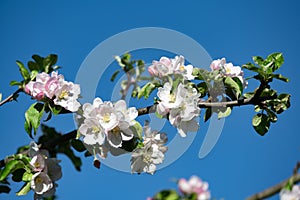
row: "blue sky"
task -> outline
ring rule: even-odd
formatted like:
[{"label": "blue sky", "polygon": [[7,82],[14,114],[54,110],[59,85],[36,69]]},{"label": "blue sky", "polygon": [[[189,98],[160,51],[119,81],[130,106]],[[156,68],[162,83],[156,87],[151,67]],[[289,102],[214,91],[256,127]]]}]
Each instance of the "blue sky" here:
[{"label": "blue sky", "polygon": [[[57,194],[60,199],[132,199],[140,200],[152,195],[161,189],[175,188],[176,184],[170,179],[183,177],[187,178],[195,174],[209,182],[212,195],[218,199],[223,198],[231,200],[241,199],[272,185],[290,176],[299,156],[298,114],[299,110],[299,70],[297,64],[299,63],[300,21],[299,5],[297,1],[193,1],[111,1],[107,2],[89,1],[0,1],[0,53],[1,57],[0,90],[4,97],[16,89],[9,86],[9,81],[21,79],[14,60],[28,61],[33,54],[47,55],[51,53],[59,54],[58,64],[63,67],[60,71],[68,80],[75,80],[76,74],[85,58],[99,43],[116,34],[131,29],[143,27],[159,27],[171,29],[187,35],[202,45],[212,58],[224,57],[238,66],[251,61],[251,56],[256,55],[266,56],[273,52],[282,52],[285,57],[285,63],[280,72],[292,80],[287,84],[279,82],[272,84],[279,92],[292,93],[292,106],[287,112],[279,116],[279,122],[272,125],[269,133],[264,138],[256,134],[251,125],[251,121],[254,111],[250,106],[234,110],[233,114],[226,120],[220,139],[211,153],[203,159],[198,159],[198,153],[208,126],[200,120],[201,128],[189,149],[176,162],[152,175],[133,175],[115,170],[103,165],[99,171],[93,167],[91,158],[84,159],[82,172],[76,172],[70,161],[62,156],[63,177],[58,183]],[[1,129],[0,158],[15,152],[17,147],[27,144],[31,141],[23,129],[24,113],[32,102],[28,96],[21,95],[18,103],[10,103],[0,108]],[[48,125],[55,126],[60,132],[67,132],[75,128],[72,115],[52,118]],[[135,52],[139,59],[145,59],[148,63],[162,56],[159,51],[144,51]],[[104,78],[98,85],[97,95],[105,99],[111,90],[107,86]],[[27,199],[30,197],[17,198],[14,194],[21,185],[14,184],[10,195],[2,195],[0,199]],[[163,130],[172,134],[177,131],[168,125]],[[161,52],[164,56],[168,52]]]}]

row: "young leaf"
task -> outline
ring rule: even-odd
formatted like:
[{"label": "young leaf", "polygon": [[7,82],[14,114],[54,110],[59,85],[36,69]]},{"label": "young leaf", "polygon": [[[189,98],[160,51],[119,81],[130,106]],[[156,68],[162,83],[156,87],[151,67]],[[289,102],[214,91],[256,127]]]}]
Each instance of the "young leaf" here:
[{"label": "young leaf", "polygon": [[25,127],[24,125],[26,132],[30,135],[28,136],[32,137],[32,128],[35,136],[38,126],[39,128],[40,123],[44,110],[44,104],[40,103],[33,103],[26,112],[25,115]]},{"label": "young leaf", "polygon": [[281,67],[284,62],[284,59],[282,53],[273,53],[271,54],[267,57],[266,61],[271,62],[273,62],[272,69],[273,72],[277,70]]},{"label": "young leaf", "polygon": [[25,68],[23,63],[19,61],[16,61],[17,64],[19,68],[19,70],[21,74],[25,81],[29,80],[30,79],[30,75],[27,69]]},{"label": "young leaf", "polygon": [[179,200],[180,198],[180,197],[175,190],[164,190],[162,191],[161,191],[154,196],[154,199],[157,200]]},{"label": "young leaf", "polygon": [[44,72],[49,73],[53,71],[52,65],[53,66],[55,64],[56,64],[58,56],[57,58],[57,55],[53,54],[51,54],[49,55],[45,58],[44,57],[43,62]]},{"label": "young leaf", "polygon": [[261,135],[262,136],[263,136],[268,132],[270,125],[270,120],[268,116],[264,114],[258,113],[260,114],[257,114],[253,117],[252,124],[257,133]]},{"label": "young leaf", "polygon": [[286,77],[285,77],[280,74],[274,74],[270,75],[273,76],[271,77],[285,82],[289,82],[290,80]]},{"label": "young leaf", "polygon": [[218,114],[218,117],[219,119],[222,118],[229,116],[231,113],[232,108],[230,107],[226,107],[228,108],[224,109],[224,111],[222,111],[220,110]]},{"label": "young leaf", "polygon": [[205,114],[204,117],[204,122],[206,122],[212,115],[212,109],[210,108],[206,108]]},{"label": "young leaf", "polygon": [[142,133],[143,129],[140,123],[136,121],[136,123],[132,126],[130,126],[130,128],[133,132],[133,133],[137,138],[141,139],[142,137]]},{"label": "young leaf", "polygon": [[22,181],[27,182],[32,180],[32,175],[34,175],[30,172],[27,172],[27,171],[23,174],[22,179]]},{"label": "young leaf", "polygon": [[120,73],[120,70],[118,70],[114,72],[110,79],[110,81],[112,81],[113,82],[118,74]]},{"label": "young leaf", "polygon": [[242,66],[242,68],[244,68],[254,72],[259,72],[260,68],[256,67],[255,65],[251,63],[248,63]]},{"label": "young leaf", "polygon": [[224,83],[226,87],[226,88],[230,90],[231,89],[234,94],[237,100],[241,95],[242,93],[242,91],[239,83],[236,82],[237,80],[230,77],[226,77]]},{"label": "young leaf", "polygon": [[23,187],[15,194],[18,196],[26,195],[30,190],[31,188],[31,182],[28,182],[24,184]]},{"label": "young leaf", "polygon": [[16,86],[14,85],[21,86],[22,84],[22,83],[14,80],[10,82],[10,86]]},{"label": "young leaf", "polygon": [[5,166],[3,170],[1,170],[0,175],[0,181],[3,181],[8,175],[14,171],[23,167],[24,165],[21,161],[17,160],[10,160]]},{"label": "young leaf", "polygon": [[258,65],[262,67],[263,65],[264,67],[265,62],[264,64],[264,59],[262,57],[258,56],[253,56],[253,58],[252,58],[254,62]]}]

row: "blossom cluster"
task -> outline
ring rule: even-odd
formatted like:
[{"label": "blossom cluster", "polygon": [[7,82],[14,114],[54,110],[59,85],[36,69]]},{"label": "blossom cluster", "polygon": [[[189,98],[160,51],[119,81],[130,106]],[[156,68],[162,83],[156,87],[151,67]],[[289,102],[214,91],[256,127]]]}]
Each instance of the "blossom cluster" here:
[{"label": "blossom cluster", "polygon": [[148,71],[151,76],[153,76],[161,78],[169,75],[178,74],[182,75],[186,80],[192,80],[195,78],[192,74],[193,70],[193,66],[191,65],[184,65],[185,59],[184,57],[180,55],[181,56],[175,56],[174,60],[166,57],[161,57],[159,61],[153,61],[151,66],[148,67]]},{"label": "blossom cluster", "polygon": [[244,77],[244,72],[242,71],[240,66],[235,66],[231,63],[226,63],[226,59],[224,58],[221,59],[213,60],[210,66],[211,70],[214,71],[220,71],[221,75],[225,77],[236,77],[240,80],[244,87],[246,87],[248,83],[247,82]]},{"label": "blossom cluster", "polygon": [[106,158],[108,151],[114,151],[122,146],[123,141],[127,141],[133,138],[135,133],[132,131],[131,127],[138,123],[134,120],[138,115],[137,109],[133,107],[127,108],[126,102],[124,100],[120,100],[113,104],[113,103],[108,101],[104,102],[99,98],[94,98],[93,104],[85,103],[82,107],[81,114],[79,111],[77,116],[77,120],[79,127],[78,132],[83,138],[83,142],[89,151],[94,155],[98,155],[102,158]]},{"label": "blossom cluster", "polygon": [[186,136],[187,132],[194,132],[198,130],[199,126],[198,122],[196,121],[196,117],[200,116],[200,108],[198,107],[198,103],[200,95],[195,88],[190,87],[183,85],[185,84],[180,83],[176,89],[172,89],[172,85],[168,82],[166,82],[163,87],[158,88],[158,92],[157,95],[160,101],[157,106],[157,113],[163,116],[168,115],[169,120],[172,125],[177,128],[178,132],[182,137]]},{"label": "blossom cluster", "polygon": [[31,187],[32,189],[35,193],[35,199],[39,199],[42,197],[53,196],[55,192],[55,188],[56,186],[55,181],[59,180],[62,176],[61,166],[57,163],[60,161],[55,158],[49,158],[49,154],[47,150],[40,150],[37,144],[33,142],[30,145],[30,149],[28,150],[28,154],[31,159],[30,164],[31,170],[32,168],[33,173],[31,181]]},{"label": "blossom cluster", "polygon": [[168,141],[167,137],[165,133],[161,133],[157,131],[151,131],[151,129],[147,121],[144,127],[144,135],[142,145],[142,147],[136,148],[132,153],[131,161],[131,165],[132,173],[136,172],[140,173],[144,172],[152,174],[156,171],[156,165],[162,163],[164,159],[164,154],[167,150],[167,147],[163,145]]},{"label": "blossom cluster", "polygon": [[280,193],[280,200],[299,200],[300,198],[300,186],[298,185],[293,185],[292,190],[283,189]]},{"label": "blossom cluster", "polygon": [[46,97],[53,100],[54,104],[61,106],[66,109],[72,112],[76,112],[80,106],[80,104],[77,100],[80,94],[80,86],[71,82],[65,81],[63,75],[60,75],[56,72],[51,72],[51,76],[44,72],[37,74],[35,81],[30,81],[25,87],[25,92],[32,96],[34,98],[38,100],[42,100]]},{"label": "blossom cluster", "polygon": [[197,200],[209,200],[211,197],[210,193],[208,189],[208,183],[203,181],[198,177],[196,176],[192,176],[187,182],[187,180],[183,178],[179,179],[178,183],[178,187],[180,191],[181,192],[185,195],[190,195],[194,193],[197,195]]}]

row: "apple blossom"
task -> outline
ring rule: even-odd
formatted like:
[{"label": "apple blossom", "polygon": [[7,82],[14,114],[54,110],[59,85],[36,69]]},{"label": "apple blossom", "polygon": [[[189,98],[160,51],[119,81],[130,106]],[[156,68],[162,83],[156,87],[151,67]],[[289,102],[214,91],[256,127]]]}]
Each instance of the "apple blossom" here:
[{"label": "apple blossom", "polygon": [[167,141],[167,137],[165,133],[160,133],[157,131],[151,131],[150,127],[149,126],[147,121],[144,127],[144,128],[144,130],[145,134],[143,138],[144,139],[143,144],[143,146],[135,149],[132,153],[131,161],[131,165],[132,173],[136,172],[139,173],[144,172],[152,174],[154,174],[156,170],[156,165],[162,163],[164,159],[164,154],[167,150],[167,146],[163,146]]},{"label": "apple blossom", "polygon": [[79,134],[83,137],[83,141],[89,151],[95,156],[99,154],[100,158],[105,158],[109,150],[112,154],[127,153],[124,151],[118,151],[118,148],[122,147],[123,141],[131,140],[134,136],[134,134],[130,128],[130,127],[135,125],[138,122],[134,121],[138,114],[136,108],[132,107],[128,109],[124,100],[120,100],[113,104],[112,102],[104,102],[99,98],[94,98],[93,104],[87,103],[84,104],[78,113],[79,116],[76,117],[79,127]]},{"label": "apple blossom", "polygon": [[219,70],[221,74],[219,75],[226,77],[236,77],[240,80],[244,87],[246,87],[248,83],[245,79],[244,76],[244,72],[242,71],[240,66],[235,66],[231,63],[226,63],[226,59],[225,58],[219,59],[212,61],[210,67],[212,71],[216,71]]},{"label": "apple blossom", "polygon": [[290,191],[286,189],[283,189],[280,193],[280,200],[299,200],[300,198],[300,186],[298,185],[293,185],[292,190]]},{"label": "apple blossom", "polygon": [[30,164],[33,173],[31,181],[31,187],[34,192],[36,197],[45,197],[45,195],[49,195],[53,193],[54,195],[55,187],[55,181],[59,180],[62,176],[61,168],[59,164],[57,163],[61,162],[55,158],[49,158],[49,154],[48,151],[39,149],[37,144],[31,141],[30,146],[30,147],[28,151],[28,154],[31,158]]},{"label": "apple blossom", "polygon": [[25,87],[24,91],[34,98],[38,100],[42,100],[46,97],[52,100],[55,105],[59,105],[72,112],[77,111],[80,106],[80,104],[77,100],[80,94],[80,86],[71,82],[65,81],[63,76],[58,74],[57,72],[51,72],[51,76],[44,72],[37,74],[35,81],[30,81]]},{"label": "apple blossom", "polygon": [[193,67],[194,66],[190,65],[185,66],[184,64],[185,60],[183,56],[179,55],[181,56],[175,56],[174,60],[166,57],[161,57],[159,61],[153,61],[151,66],[148,67],[148,71],[151,76],[153,76],[161,78],[165,76],[176,74],[180,74],[181,75],[187,80],[193,80],[195,77],[192,75]]},{"label": "apple blossom", "polygon": [[31,187],[36,194],[41,195],[46,192],[50,190],[53,186],[53,183],[49,176],[44,172],[36,172],[32,177],[31,183]]},{"label": "apple blossom", "polygon": [[157,95],[160,100],[157,106],[157,113],[164,116],[168,114],[169,120],[172,125],[177,128],[179,133],[182,137],[186,137],[187,132],[191,131],[193,132],[198,130],[199,125],[194,119],[200,115],[200,109],[197,105],[200,94],[198,94],[196,89],[187,87],[180,83],[177,88],[173,91],[170,83],[166,82],[163,87],[159,88]]},{"label": "apple blossom", "polygon": [[209,200],[211,197],[210,193],[208,189],[208,183],[206,182],[204,182],[196,176],[192,176],[187,182],[187,180],[183,178],[179,179],[178,183],[178,187],[181,192],[185,195],[189,195],[195,193],[196,193],[197,197],[197,200]]}]

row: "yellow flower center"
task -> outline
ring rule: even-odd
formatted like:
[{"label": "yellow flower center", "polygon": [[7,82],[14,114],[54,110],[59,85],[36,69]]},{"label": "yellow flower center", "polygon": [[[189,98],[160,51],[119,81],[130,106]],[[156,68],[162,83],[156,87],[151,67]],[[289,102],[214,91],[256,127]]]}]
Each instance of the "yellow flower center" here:
[{"label": "yellow flower center", "polygon": [[59,96],[59,99],[65,99],[68,95],[69,94],[67,90],[63,90]]},{"label": "yellow flower center", "polygon": [[34,167],[37,168],[39,168],[41,166],[40,163],[36,162],[35,164],[34,162]]},{"label": "yellow flower center", "polygon": [[230,73],[231,71],[231,69],[229,68],[225,68],[226,73]]},{"label": "yellow flower center", "polygon": [[144,156],[143,161],[146,163],[150,163],[151,161],[151,156],[147,154],[147,155]]},{"label": "yellow flower center", "polygon": [[100,128],[95,125],[92,127],[92,132],[95,133],[99,133],[100,132]]},{"label": "yellow flower center", "polygon": [[185,69],[185,67],[183,65],[179,67],[180,72],[181,71],[184,71]]},{"label": "yellow flower center", "polygon": [[119,134],[121,130],[120,129],[117,125],[115,128],[111,130],[111,133],[115,134]]},{"label": "yellow flower center", "polygon": [[103,121],[106,123],[110,122],[110,115],[111,114],[107,113],[103,116]]},{"label": "yellow flower center", "polygon": [[169,97],[170,100],[169,101],[170,103],[174,103],[176,99],[176,98],[174,94],[170,94]]},{"label": "yellow flower center", "polygon": [[37,183],[42,183],[43,182],[42,178],[38,177],[35,179],[36,184]]}]

